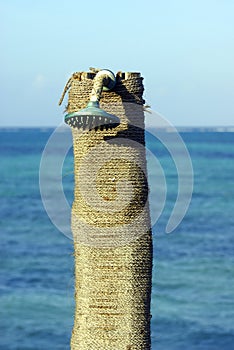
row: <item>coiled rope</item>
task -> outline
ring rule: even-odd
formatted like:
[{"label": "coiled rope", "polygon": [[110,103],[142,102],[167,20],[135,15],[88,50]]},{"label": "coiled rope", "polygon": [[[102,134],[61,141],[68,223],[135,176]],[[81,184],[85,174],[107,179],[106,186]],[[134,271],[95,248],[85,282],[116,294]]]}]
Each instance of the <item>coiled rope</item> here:
[{"label": "coiled rope", "polygon": [[[72,127],[73,141],[75,185],[72,212],[72,229],[74,240],[75,270],[75,293],[76,307],[71,342],[71,350],[149,350],[151,346],[150,337],[150,307],[152,263],[152,239],[150,225],[146,163],[145,153],[143,100],[142,95],[144,89],[141,76],[136,73],[124,73],[118,72],[116,77],[117,81],[115,88],[111,91],[102,93],[100,107],[110,113],[117,115],[121,121],[120,125],[112,130],[93,130],[81,133],[76,129]],[[93,86],[93,79],[97,71],[89,73],[79,72],[73,74],[66,85],[60,103],[69,89],[68,103],[66,110],[70,113],[85,107],[88,103]]]}]

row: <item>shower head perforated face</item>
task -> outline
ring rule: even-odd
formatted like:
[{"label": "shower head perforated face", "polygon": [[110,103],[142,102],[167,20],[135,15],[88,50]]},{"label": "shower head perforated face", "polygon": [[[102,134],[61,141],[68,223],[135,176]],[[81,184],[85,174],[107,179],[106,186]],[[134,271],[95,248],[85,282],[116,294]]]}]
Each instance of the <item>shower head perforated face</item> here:
[{"label": "shower head perforated face", "polygon": [[120,119],[116,116],[108,113],[101,109],[100,109],[98,101],[90,101],[87,106],[87,107],[79,111],[68,114],[65,117],[65,122],[72,127],[85,130],[90,130],[94,129],[97,130],[112,129],[120,124]]}]

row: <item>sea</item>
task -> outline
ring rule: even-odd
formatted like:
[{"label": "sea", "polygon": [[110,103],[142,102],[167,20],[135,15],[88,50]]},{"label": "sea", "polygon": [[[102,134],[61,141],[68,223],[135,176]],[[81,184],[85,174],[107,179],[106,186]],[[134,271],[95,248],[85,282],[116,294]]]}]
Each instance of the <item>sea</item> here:
[{"label": "sea", "polygon": [[[188,130],[182,128],[177,131],[181,141],[188,151],[185,162],[191,161],[193,171],[189,168],[189,175],[193,180],[192,196],[187,211],[179,221],[172,232],[166,234],[166,227],[180,190],[177,161],[169,150],[173,145],[159,140],[153,129],[146,133],[146,146],[152,155],[148,163],[151,216],[155,218],[154,211],[163,195],[157,195],[160,191],[159,184],[164,182],[165,196],[163,207],[152,227],[154,248],[151,314],[152,350],[234,350],[234,132],[224,129],[193,128]],[[74,311],[74,271],[73,242],[54,225],[48,216],[42,202],[39,183],[39,172],[43,151],[55,128],[0,128],[0,135],[0,315],[0,350],[68,350],[73,323]],[[74,180],[72,148],[66,152],[62,168],[63,188],[68,204],[72,204]],[[191,189],[191,182],[187,189],[183,194],[188,202]],[[157,178],[157,169],[161,169],[165,182]]]}]

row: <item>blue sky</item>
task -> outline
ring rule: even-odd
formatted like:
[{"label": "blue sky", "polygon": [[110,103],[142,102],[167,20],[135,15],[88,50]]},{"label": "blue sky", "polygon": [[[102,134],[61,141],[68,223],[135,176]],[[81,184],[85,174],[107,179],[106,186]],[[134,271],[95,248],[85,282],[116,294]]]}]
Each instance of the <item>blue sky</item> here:
[{"label": "blue sky", "polygon": [[[64,106],[58,108],[58,101],[67,80],[73,72],[87,70],[91,67],[109,68],[114,71],[139,71],[144,76],[145,98],[154,111],[158,112],[176,126],[192,126],[234,125],[234,0],[181,0],[109,1],[45,0],[36,1],[26,0],[0,0],[1,21],[0,28],[2,35],[0,46],[1,77],[0,81],[1,105],[0,126],[42,126],[47,125],[56,126],[62,121]],[[153,119],[148,123],[153,125]]]}]

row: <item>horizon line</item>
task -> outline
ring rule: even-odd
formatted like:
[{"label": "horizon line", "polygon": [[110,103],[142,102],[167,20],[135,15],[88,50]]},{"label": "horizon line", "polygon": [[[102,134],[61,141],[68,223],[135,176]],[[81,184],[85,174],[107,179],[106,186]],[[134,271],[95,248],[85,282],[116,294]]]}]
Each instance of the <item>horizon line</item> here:
[{"label": "horizon line", "polygon": [[[217,130],[219,131],[230,130],[234,131],[234,125],[209,125],[205,126],[201,125],[195,126],[180,125],[176,126],[172,125],[173,128],[183,130],[202,129]],[[40,125],[35,126],[29,125],[21,126],[23,125],[9,126],[5,125],[7,126],[0,126],[0,130],[3,129],[54,129],[58,127],[58,124],[57,126],[49,125],[44,125],[38,126]],[[170,131],[171,128],[167,126],[147,126],[147,129],[161,129],[166,131]],[[63,125],[66,126],[66,124]]]}]

